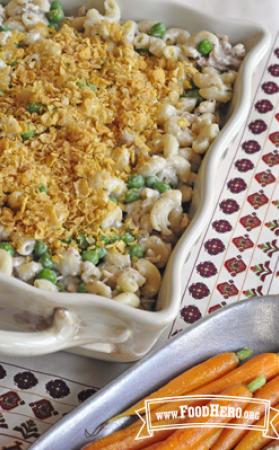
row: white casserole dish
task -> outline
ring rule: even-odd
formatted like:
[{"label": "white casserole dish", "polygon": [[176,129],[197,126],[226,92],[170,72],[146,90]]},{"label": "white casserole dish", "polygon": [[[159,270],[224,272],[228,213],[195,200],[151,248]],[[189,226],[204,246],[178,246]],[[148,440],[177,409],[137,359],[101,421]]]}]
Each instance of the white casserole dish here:
[{"label": "white casserole dish", "polygon": [[[191,32],[206,29],[214,32],[228,35],[232,43],[242,42],[246,46],[248,53],[240,69],[227,123],[214,143],[203,162],[195,189],[191,210],[192,222],[179,241],[168,263],[163,280],[157,305],[157,311],[153,312],[139,310],[90,294],[53,293],[37,289],[17,279],[0,275],[0,306],[1,310],[0,325],[6,330],[0,331],[0,352],[10,355],[40,355],[68,348],[76,352],[101,359],[126,362],[139,359],[147,353],[156,342],[163,331],[174,319],[178,313],[181,297],[181,274],[184,261],[190,257],[191,251],[201,234],[214,205],[215,187],[219,162],[225,157],[227,148],[245,120],[250,106],[252,79],[253,72],[269,47],[270,36],[261,26],[244,21],[224,20],[199,13],[187,7],[182,0],[143,0],[139,2],[132,0],[119,0],[123,18],[160,20],[171,26],[183,27]],[[68,13],[74,13],[83,0],[62,0]],[[84,2],[102,10],[102,1]]]}]

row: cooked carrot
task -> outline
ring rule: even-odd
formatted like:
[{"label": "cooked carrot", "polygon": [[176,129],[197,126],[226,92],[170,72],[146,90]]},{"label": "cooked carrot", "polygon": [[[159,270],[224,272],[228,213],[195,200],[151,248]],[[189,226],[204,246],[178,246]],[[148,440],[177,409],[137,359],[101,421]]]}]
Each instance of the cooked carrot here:
[{"label": "cooked carrot", "polygon": [[[273,440],[272,438],[264,437],[262,432],[253,430],[251,430],[245,434],[243,438],[240,442],[235,448],[235,450],[259,450],[263,448]],[[279,415],[273,422],[273,425],[278,433],[279,430]],[[255,424],[263,426],[265,418],[262,418]],[[277,414],[275,410],[270,413],[270,420]],[[279,410],[279,403],[274,407]],[[273,434],[271,430],[269,430],[269,434]]]},{"label": "cooked carrot", "polygon": [[[186,396],[213,394],[218,394],[224,390],[232,386],[242,384],[247,384],[260,375],[262,375],[268,380],[279,374],[279,355],[275,353],[265,353],[257,355],[239,367],[233,370],[222,377],[195,390],[188,392]],[[196,404],[204,404],[205,402],[199,400],[191,401],[185,401],[185,405]],[[155,410],[156,413],[167,410],[164,404]],[[172,409],[179,409],[180,403],[175,401],[172,405]],[[166,423],[172,423],[173,419],[165,422]]]},{"label": "cooked carrot", "polygon": [[257,355],[239,367],[230,372],[226,375],[204,386],[199,389],[192,391],[186,395],[209,394],[217,394],[228,387],[240,383],[247,384],[261,374],[265,376],[267,380],[274,377],[275,375],[279,374],[279,355],[275,353],[265,353]]},{"label": "cooked carrot", "polygon": [[[200,394],[200,395],[213,394],[218,394],[229,387],[243,383],[247,384],[259,375],[263,374],[267,380],[279,374],[279,355],[272,353],[265,353],[256,356],[239,367],[233,370],[222,377],[198,389],[187,393],[187,395]],[[170,431],[157,431],[152,437],[136,441],[135,438],[141,428],[142,422],[139,420],[130,426],[87,446],[85,450],[139,450],[147,446],[158,442],[166,438],[167,433],[171,434]],[[184,401],[184,405],[198,404],[202,405],[208,402],[205,401],[196,402],[190,401]],[[164,412],[166,409],[166,405],[161,405],[155,412]],[[172,403],[171,410],[179,409],[180,403]],[[174,422],[172,419],[164,422],[165,424]]]},{"label": "cooked carrot", "polygon": [[162,445],[162,441],[159,441],[159,442],[144,448],[143,450],[159,450],[160,448],[161,443]]},{"label": "cooked carrot", "polygon": [[[114,433],[104,438],[93,443],[89,443],[87,446],[83,447],[83,450],[139,450],[144,448],[148,445],[152,445],[153,443],[157,443],[162,440],[170,436],[173,432],[172,430],[168,430],[157,432],[151,437],[141,440],[135,440],[140,428],[139,420],[133,424],[128,427]],[[160,435],[160,438],[157,436]]]},{"label": "cooked carrot", "polygon": [[[224,429],[216,443],[212,446],[212,450],[229,450],[235,447],[235,445],[239,442],[246,432],[246,430],[236,429]],[[265,386],[256,392],[255,398],[265,399],[270,401],[271,406],[279,402],[279,375],[265,385]],[[250,403],[245,410],[248,413],[258,414],[258,417],[260,417],[264,414],[265,410],[264,405],[260,404]],[[257,419],[242,418],[237,420],[233,421],[233,423],[238,424],[253,424]]]},{"label": "cooked carrot", "polygon": [[278,449],[279,443],[279,441],[276,439],[272,440],[272,441],[268,443],[268,447],[264,447],[264,450],[274,450],[274,448]]},{"label": "cooked carrot", "polygon": [[[196,390],[187,393],[188,396],[196,395],[217,394],[232,386],[240,384],[247,384],[260,375],[263,375],[267,380],[279,374],[279,355],[275,353],[262,353],[264,354],[257,355],[239,367],[220,378]],[[191,401],[185,401],[185,405],[196,404],[202,404],[206,403],[199,400]],[[179,409],[180,403],[175,401],[172,405],[172,409]],[[157,413],[166,410],[166,406],[163,405],[155,411]],[[166,423],[172,423],[173,419],[165,422]],[[156,433],[159,439],[160,439],[159,433]]]},{"label": "cooked carrot", "polygon": [[[216,428],[211,428],[196,427],[194,428],[189,428],[175,431],[171,436],[161,443],[160,450],[192,450],[196,449],[198,445],[211,438],[216,432]],[[242,385],[238,386],[234,386],[222,392],[223,396],[238,397],[246,397],[248,401],[239,400],[231,398],[227,399],[215,399],[210,401],[209,405],[217,405],[220,407],[235,407],[233,408],[244,407],[252,396],[252,392],[249,388]],[[206,417],[196,417],[187,420],[187,423],[202,424],[206,424],[210,427],[210,424],[216,424],[216,417],[212,416]],[[218,416],[218,423],[228,423],[232,418],[223,416],[225,417]]]},{"label": "cooked carrot", "polygon": [[[237,367],[240,362],[252,356],[252,350],[245,348],[235,353],[232,352],[222,353],[211,358],[199,364],[179,375],[161,388],[146,397],[148,400],[165,397],[184,395],[191,391],[200,387],[224,375]],[[121,416],[135,415],[136,410],[143,408],[145,399],[144,398],[122,413]],[[150,410],[157,409],[155,404],[150,404]]]},{"label": "cooked carrot", "polygon": [[215,433],[209,438],[202,443],[198,444],[196,445],[198,446],[193,447],[193,450],[211,450],[213,444],[216,442],[220,435],[222,431],[222,430],[218,429],[220,430],[215,430]]},{"label": "cooked carrot", "polygon": [[[222,430],[215,430],[215,433],[208,439],[202,443],[199,444],[195,447],[193,447],[193,450],[210,450],[212,445],[214,444],[220,435]],[[160,442],[144,448],[143,450],[160,450],[162,442],[161,440]]]}]

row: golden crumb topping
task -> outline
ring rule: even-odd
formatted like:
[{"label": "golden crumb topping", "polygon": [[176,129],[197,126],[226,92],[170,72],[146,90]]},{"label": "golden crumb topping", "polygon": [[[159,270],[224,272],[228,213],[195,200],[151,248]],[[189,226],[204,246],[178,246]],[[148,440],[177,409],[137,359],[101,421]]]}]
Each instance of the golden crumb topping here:
[{"label": "golden crumb topping", "polygon": [[[103,40],[100,36],[86,37],[66,24],[58,32],[49,30],[45,27],[43,39],[28,46],[21,45],[23,33],[15,31],[0,52],[0,59],[8,65],[0,69],[0,181],[1,223],[12,231],[11,240],[16,242],[24,236],[45,240],[53,247],[57,246],[57,242],[82,231],[91,236],[96,235],[105,216],[118,206],[110,199],[108,186],[110,177],[118,177],[125,181],[130,173],[146,160],[150,152],[149,143],[162,133],[157,124],[157,105],[173,90],[184,91],[185,77],[178,78],[185,70],[191,72],[194,68],[185,62],[173,62],[136,52],[131,44],[125,42],[124,28],[117,24],[109,24],[110,40]],[[130,141],[122,137],[126,134],[134,136]]]}]

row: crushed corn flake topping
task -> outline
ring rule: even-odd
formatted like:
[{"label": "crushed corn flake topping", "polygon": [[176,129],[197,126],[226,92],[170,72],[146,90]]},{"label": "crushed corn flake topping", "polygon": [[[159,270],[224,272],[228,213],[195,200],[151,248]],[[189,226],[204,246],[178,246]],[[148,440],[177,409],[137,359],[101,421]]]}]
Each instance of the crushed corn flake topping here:
[{"label": "crushed corn flake topping", "polygon": [[[179,74],[185,72],[193,73],[193,67],[183,62],[173,62],[138,54],[131,45],[125,42],[123,27],[117,24],[109,24],[110,40],[105,42],[100,36],[86,37],[66,24],[57,33],[44,28],[44,39],[26,47],[20,45],[24,35],[14,30],[6,46],[0,51],[0,58],[8,65],[0,70],[0,129],[0,177],[1,223],[12,231],[11,240],[15,243],[27,236],[46,240],[52,248],[58,248],[60,241],[71,235],[77,236],[81,231],[90,236],[100,236],[100,224],[105,215],[116,207],[106,194],[103,184],[96,184],[96,175],[101,173],[104,179],[109,175],[119,177],[125,181],[130,173],[146,160],[150,151],[147,143],[162,133],[157,127],[157,104],[168,95],[171,90],[183,91],[183,82],[179,82]],[[120,169],[118,164],[121,153],[127,145],[131,164]],[[124,144],[122,133],[131,130],[135,137],[132,143]],[[29,104],[41,105],[41,112],[31,114],[27,109]]]}]

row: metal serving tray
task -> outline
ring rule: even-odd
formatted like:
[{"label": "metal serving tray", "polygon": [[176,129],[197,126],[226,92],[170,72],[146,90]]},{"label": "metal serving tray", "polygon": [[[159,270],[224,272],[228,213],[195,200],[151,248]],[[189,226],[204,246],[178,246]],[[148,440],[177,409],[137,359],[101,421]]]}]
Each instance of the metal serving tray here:
[{"label": "metal serving tray", "polygon": [[[95,430],[102,423],[160,386],[184,370],[220,352],[237,350],[245,346],[252,348],[255,354],[268,351],[279,351],[279,296],[270,296],[256,299],[246,300],[225,308],[200,322],[176,337],[159,350],[154,351],[140,362],[134,365],[123,374],[56,424],[35,443],[30,450],[79,450],[81,446],[90,441]],[[111,425],[111,432],[115,429],[115,425]],[[108,371],[111,366],[108,362]]]}]

